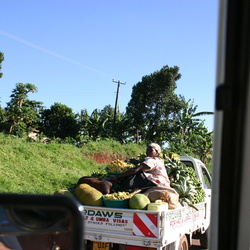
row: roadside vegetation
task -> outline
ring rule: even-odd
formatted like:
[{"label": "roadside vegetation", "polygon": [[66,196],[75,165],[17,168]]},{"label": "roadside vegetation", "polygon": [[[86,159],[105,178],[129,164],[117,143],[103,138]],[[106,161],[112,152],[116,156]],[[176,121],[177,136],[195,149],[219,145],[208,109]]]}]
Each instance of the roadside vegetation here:
[{"label": "roadside vegetation", "polygon": [[[44,194],[53,194],[56,190],[63,189],[73,188],[79,179],[84,176],[89,176],[97,174],[105,173],[105,167],[112,161],[117,159],[124,160],[130,159],[145,153],[146,145],[132,143],[124,144],[111,140],[102,140],[95,142],[90,142],[81,147],[66,143],[53,143],[47,144],[40,142],[30,142],[19,138],[15,136],[0,134],[0,193],[7,193]],[[210,163],[207,167],[210,169]]]},{"label": "roadside vegetation", "polygon": [[107,141],[91,142],[80,148],[70,144],[57,144],[59,143],[46,144],[39,142],[28,142],[17,137],[0,134],[0,193],[10,192],[13,193],[52,194],[58,189],[69,188],[74,186],[80,177],[102,172],[109,162],[115,159],[120,159],[125,160],[136,156],[136,155],[145,151],[145,146],[134,144],[127,144],[123,145],[115,141]]},{"label": "roadside vegetation", "polygon": [[[201,117],[205,115],[214,115],[211,111],[197,112],[198,107],[193,100],[186,100],[184,96],[176,94],[177,82],[181,77],[178,66],[170,67],[166,64],[161,69],[142,77],[141,81],[135,84],[132,89],[131,100],[127,103],[126,112],[120,112],[119,107],[112,108],[109,104],[100,110],[96,109],[90,114],[84,107],[79,113],[74,113],[70,107],[60,103],[55,103],[48,108],[43,106],[43,102],[29,99],[29,95],[38,91],[37,87],[30,83],[16,83],[16,84],[5,107],[0,106],[0,192],[31,193],[49,194],[58,189],[70,187],[75,184],[80,177],[102,171],[107,164],[113,160],[118,159],[122,160],[133,157],[140,153],[144,153],[147,143],[156,142],[167,151],[176,153],[180,155],[190,155],[203,161],[209,167],[212,158],[213,132],[205,128],[204,121]],[[0,79],[4,75],[1,71],[5,53],[0,52]]]}]

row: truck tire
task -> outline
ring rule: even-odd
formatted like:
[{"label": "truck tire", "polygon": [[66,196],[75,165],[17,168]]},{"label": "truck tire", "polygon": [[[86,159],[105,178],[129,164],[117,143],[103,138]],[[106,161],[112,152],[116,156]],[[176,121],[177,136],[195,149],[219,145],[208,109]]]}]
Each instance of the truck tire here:
[{"label": "truck tire", "polygon": [[183,235],[179,243],[179,245],[178,250],[188,250],[189,248],[188,240],[187,239],[186,235]]},{"label": "truck tire", "polygon": [[200,235],[200,244],[201,248],[206,249],[208,248],[208,231],[207,229],[205,233]]}]

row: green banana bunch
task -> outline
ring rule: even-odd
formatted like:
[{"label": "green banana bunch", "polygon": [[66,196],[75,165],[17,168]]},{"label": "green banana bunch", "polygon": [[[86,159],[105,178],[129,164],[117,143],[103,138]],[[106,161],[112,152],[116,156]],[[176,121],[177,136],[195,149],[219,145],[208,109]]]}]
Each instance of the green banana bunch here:
[{"label": "green banana bunch", "polygon": [[184,203],[186,203],[190,206],[196,209],[197,209],[194,205],[195,201],[195,197],[196,193],[195,187],[192,183],[192,182],[189,177],[186,178],[181,180],[180,179],[178,183],[172,183],[172,187],[176,190],[179,195],[179,199],[180,203],[184,206]]},{"label": "green banana bunch", "polygon": [[185,165],[181,162],[174,161],[170,160],[169,160],[165,162],[165,166],[170,180],[172,182],[177,182],[184,177],[185,179],[188,176],[185,170]]},{"label": "green banana bunch", "polygon": [[201,181],[197,178],[195,171],[192,167],[186,167],[186,172],[191,179],[195,188],[196,192],[195,193],[194,199],[194,203],[199,203],[204,202],[206,195],[206,194],[202,186],[202,185]]},{"label": "green banana bunch", "polygon": [[190,206],[195,208],[194,204],[201,203],[199,202],[204,202],[205,198],[205,192],[199,179],[197,178],[195,170],[191,167],[186,165],[179,161],[174,161],[170,159],[169,159],[165,161],[165,166],[170,180],[171,186],[172,187],[176,190],[179,195],[179,200],[182,205],[186,203]]},{"label": "green banana bunch", "polygon": [[196,190],[195,191],[195,186],[193,186],[192,181],[188,178],[180,180],[179,181],[178,183],[172,183],[172,187],[178,192],[180,200],[181,199],[185,197],[193,201]]},{"label": "green banana bunch", "polygon": [[163,161],[164,160],[169,160],[173,161],[180,162],[180,156],[176,153],[170,152],[166,152],[162,154]]}]

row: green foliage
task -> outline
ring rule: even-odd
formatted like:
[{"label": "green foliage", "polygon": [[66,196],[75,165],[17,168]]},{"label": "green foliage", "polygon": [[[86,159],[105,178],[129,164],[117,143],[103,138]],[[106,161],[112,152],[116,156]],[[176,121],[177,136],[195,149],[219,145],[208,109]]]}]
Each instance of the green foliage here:
[{"label": "green foliage", "polygon": [[122,155],[123,157],[128,159],[135,155],[139,154],[141,152],[145,151],[145,145],[140,145],[132,143],[122,144],[117,141],[110,139],[102,139],[104,140],[95,141],[91,141],[86,144],[87,145],[83,147],[85,154],[93,154],[93,152],[98,153],[106,152],[108,154],[112,153],[112,154],[117,156],[119,159],[119,155]]},{"label": "green foliage", "polygon": [[91,159],[91,155],[95,155],[97,151],[107,154],[111,154],[115,156],[119,154],[129,158],[136,152],[140,152],[142,148],[135,145],[122,145],[117,142],[108,141],[92,142],[80,148],[73,145],[60,143],[46,144],[39,142],[27,142],[15,136],[8,136],[0,133],[0,192],[4,193],[8,192],[15,193],[52,194],[59,189],[65,189],[73,187],[82,176],[88,176],[102,174],[108,163],[103,163],[101,164]]},{"label": "green foliage", "polygon": [[27,129],[27,125],[23,122],[19,122],[21,123],[15,124],[13,125],[12,130],[12,134],[18,136],[18,137],[23,138],[23,137],[26,133]]},{"label": "green foliage", "polygon": [[65,105],[58,103],[56,103],[49,108],[51,109],[46,109],[41,112],[41,118],[42,120],[40,126],[40,130],[47,136],[51,138],[58,138],[65,139],[66,137],[70,137],[74,138],[78,135],[79,131],[79,126],[76,117],[71,108],[70,108]]},{"label": "green foliage", "polygon": [[[110,105],[106,105],[100,112],[99,110],[100,120],[105,121],[103,128],[103,130],[101,134],[102,137],[106,138],[110,138],[115,137],[114,126],[114,108]],[[119,109],[118,111],[118,116],[119,114]]]},{"label": "green foliage", "polygon": [[77,148],[68,144],[52,144],[32,143],[28,143],[20,139],[13,137],[5,137],[0,139],[0,160],[1,163],[0,168],[0,192],[33,193],[45,193],[49,194],[58,189],[68,187],[75,183],[83,174],[90,174],[89,166],[95,168],[98,164],[85,158]]},{"label": "green foliage", "polygon": [[9,132],[9,125],[8,120],[6,115],[6,111],[0,106],[0,131],[6,133],[8,130]]},{"label": "green foliage", "polygon": [[95,109],[91,114],[90,116],[87,111],[88,110],[82,110],[80,114],[77,116],[79,116],[78,120],[79,120],[80,129],[80,133],[83,135],[88,136],[92,140],[96,141],[103,137],[105,132],[106,134],[106,136],[112,133],[110,132],[105,131],[105,123],[109,120],[109,116],[107,114],[103,115],[102,116],[102,112],[97,109]]},{"label": "green foliage", "polygon": [[113,138],[121,143],[125,143],[130,141],[128,130],[129,130],[129,123],[126,114],[122,113],[118,110],[116,114],[116,120],[114,123],[114,109],[109,105],[107,105],[101,110],[96,109],[89,115],[86,109],[81,111],[78,115],[78,120],[80,127],[80,134],[91,139],[95,141],[99,140],[102,138]]},{"label": "green foliage", "polygon": [[212,156],[212,139],[213,133],[209,131],[204,125],[204,121],[198,117],[205,115],[212,115],[214,112],[196,112],[197,108],[197,105],[194,105],[194,102],[190,100],[186,102],[184,97],[182,97],[183,101],[185,104],[183,108],[177,113],[173,121],[172,133],[168,136],[169,150],[176,152],[178,152],[183,155],[191,155],[196,157],[206,164],[208,163]]},{"label": "green foliage", "polygon": [[11,96],[11,100],[7,104],[4,115],[5,116],[4,120],[9,123],[9,133],[14,133],[12,134],[18,135],[22,134],[24,131],[28,132],[28,127],[33,127],[37,124],[40,119],[39,114],[39,110],[42,109],[41,102],[34,101],[28,100],[28,96],[29,92],[34,93],[38,90],[35,85],[28,83],[25,84],[21,83],[17,83],[15,88],[12,92]]},{"label": "green foliage", "polygon": [[[2,63],[4,60],[4,55],[1,51],[0,53],[0,70],[1,72],[2,67]],[[2,78],[3,74],[3,73],[0,72],[0,78]]]},{"label": "green foliage", "polygon": [[132,141],[129,133],[130,127],[130,122],[126,113],[120,113],[118,110],[117,114],[116,121],[113,125],[113,135],[112,137],[121,143],[131,142]]},{"label": "green foliage", "polygon": [[161,144],[165,142],[166,134],[170,132],[170,126],[171,128],[173,114],[179,111],[182,106],[182,100],[180,100],[174,92],[176,88],[176,81],[180,79],[181,75],[180,75],[178,66],[172,67],[164,66],[160,71],[156,71],[152,74],[142,77],[142,81],[133,86],[131,98],[126,109],[127,116],[131,127],[130,134],[135,136],[135,141],[144,141],[148,142],[155,141]]},{"label": "green foliage", "polygon": [[[202,160],[205,164],[209,164],[212,154],[212,138],[213,134],[204,127],[204,121],[199,118],[202,115],[214,114],[211,112],[196,112],[197,106],[190,100],[186,102],[183,96],[177,96],[174,92],[177,86],[176,83],[181,77],[178,66],[172,67],[165,66],[158,71],[143,77],[141,81],[134,85],[131,98],[126,109],[126,113],[121,113],[118,108],[116,115],[116,119],[114,119],[114,109],[111,105],[107,105],[101,110],[96,109],[89,115],[86,109],[81,110],[79,114],[74,114],[71,108],[57,102],[48,109],[44,109],[41,102],[32,101],[28,99],[28,94],[37,92],[37,88],[32,84],[18,83],[12,93],[10,101],[5,109],[0,108],[0,131],[6,133],[17,135],[23,138],[33,131],[40,131],[36,139],[43,140],[45,136],[48,142],[65,143],[73,144],[82,147],[92,141],[97,141],[105,139],[118,141],[122,144],[134,143],[147,144],[153,141],[163,145],[167,145],[169,151],[176,152],[180,154],[193,156]],[[1,64],[1,55],[3,61],[3,54],[0,53],[0,66]]]}]

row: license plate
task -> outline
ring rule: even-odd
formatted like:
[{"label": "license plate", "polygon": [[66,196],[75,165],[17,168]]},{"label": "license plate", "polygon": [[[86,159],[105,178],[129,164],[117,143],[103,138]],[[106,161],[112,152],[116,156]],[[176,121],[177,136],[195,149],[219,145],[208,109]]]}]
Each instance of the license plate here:
[{"label": "license plate", "polygon": [[109,250],[110,248],[110,243],[106,242],[93,242],[93,246],[92,250]]}]

